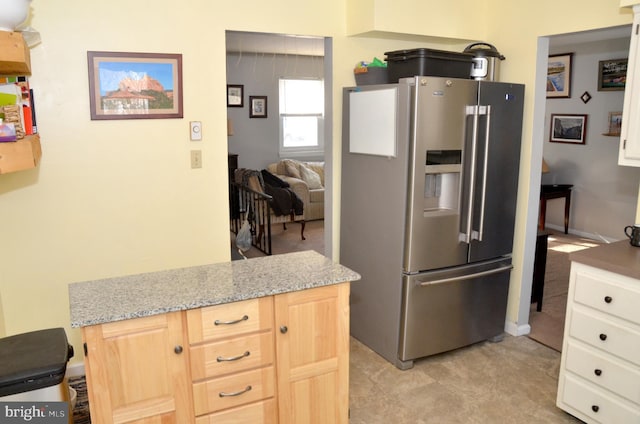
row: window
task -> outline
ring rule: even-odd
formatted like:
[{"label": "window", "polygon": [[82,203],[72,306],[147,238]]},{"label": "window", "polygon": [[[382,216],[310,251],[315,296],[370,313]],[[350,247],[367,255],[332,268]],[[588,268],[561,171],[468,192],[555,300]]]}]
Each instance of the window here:
[{"label": "window", "polygon": [[324,89],[322,80],[300,79],[279,79],[280,146],[280,156],[287,157],[319,155],[324,154]]}]

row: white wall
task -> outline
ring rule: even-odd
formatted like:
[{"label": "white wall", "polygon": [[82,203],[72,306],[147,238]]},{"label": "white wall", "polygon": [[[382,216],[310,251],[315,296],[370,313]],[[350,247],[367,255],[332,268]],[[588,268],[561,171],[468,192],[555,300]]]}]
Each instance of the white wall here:
[{"label": "white wall", "polygon": [[[598,239],[619,240],[624,238],[623,227],[634,223],[640,173],[640,168],[617,166],[619,137],[606,136],[609,112],[622,111],[624,91],[597,91],[598,62],[602,60],[626,58],[628,54],[629,38],[570,45],[558,45],[552,36],[550,40],[550,54],[573,53],[571,98],[565,99],[551,98],[546,101],[544,150],[543,155],[550,168],[550,172],[542,176],[542,184],[573,184],[569,225],[569,232]],[[550,115],[558,113],[577,114],[587,114],[587,131],[585,145],[549,142]],[[548,200],[546,220],[550,228],[564,228],[564,199]],[[586,105],[579,97],[586,91],[593,97]]]},{"label": "white wall", "polygon": [[[261,170],[269,164],[281,160],[278,153],[279,143],[279,118],[278,111],[279,91],[278,78],[324,78],[324,58],[313,56],[252,53],[227,53],[227,83],[244,85],[244,107],[229,107],[226,112],[233,123],[234,135],[228,137],[229,153],[238,154],[239,167]],[[250,109],[249,98],[253,95],[267,95],[268,118],[249,118]],[[303,160],[323,160],[324,157],[312,157],[297,158]],[[329,137],[332,129],[326,128],[325,133]]]}]

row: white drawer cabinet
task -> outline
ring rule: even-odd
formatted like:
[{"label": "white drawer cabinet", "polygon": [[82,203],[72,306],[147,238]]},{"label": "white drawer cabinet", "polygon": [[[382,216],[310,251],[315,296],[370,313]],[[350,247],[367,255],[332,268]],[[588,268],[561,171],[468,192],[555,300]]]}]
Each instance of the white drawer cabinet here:
[{"label": "white drawer cabinet", "polygon": [[557,406],[587,423],[640,423],[640,281],[573,261],[571,268],[565,327],[557,401]]}]

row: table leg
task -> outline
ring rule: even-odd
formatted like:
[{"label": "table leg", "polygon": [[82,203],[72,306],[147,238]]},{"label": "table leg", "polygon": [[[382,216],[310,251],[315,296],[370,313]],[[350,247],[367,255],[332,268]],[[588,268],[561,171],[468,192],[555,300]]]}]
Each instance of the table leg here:
[{"label": "table leg", "polygon": [[571,191],[568,191],[568,192],[565,199],[565,204],[564,225],[564,234],[568,234],[569,219],[570,207]]},{"label": "table leg", "polygon": [[546,213],[546,200],[543,196],[540,199],[540,204],[539,223],[539,227],[538,229],[542,231],[545,227]]}]

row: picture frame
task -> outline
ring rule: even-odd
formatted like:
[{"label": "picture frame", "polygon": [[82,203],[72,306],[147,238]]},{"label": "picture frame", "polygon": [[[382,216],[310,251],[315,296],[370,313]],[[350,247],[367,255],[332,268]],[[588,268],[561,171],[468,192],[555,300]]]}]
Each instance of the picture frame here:
[{"label": "picture frame", "polygon": [[267,118],[267,96],[249,96],[250,104],[250,118]]},{"label": "picture frame", "polygon": [[182,54],[87,51],[91,120],[151,119],[183,118]]},{"label": "picture frame", "polygon": [[244,86],[236,84],[227,84],[227,107],[244,107]]},{"label": "picture frame", "polygon": [[582,114],[551,114],[550,131],[550,142],[577,144],[585,144],[586,140],[587,119],[588,115]]},{"label": "picture frame", "polygon": [[570,98],[571,92],[572,59],[573,53],[564,53],[566,54],[550,55],[548,58],[547,76],[546,85],[546,98]]},{"label": "picture frame", "polygon": [[628,59],[624,58],[622,59],[616,59],[599,61],[598,70],[598,91],[621,91],[625,90]]},{"label": "picture frame", "polygon": [[620,136],[621,132],[622,115],[622,111],[618,111],[614,112],[609,112],[608,117],[608,132],[604,135],[611,136]]}]

